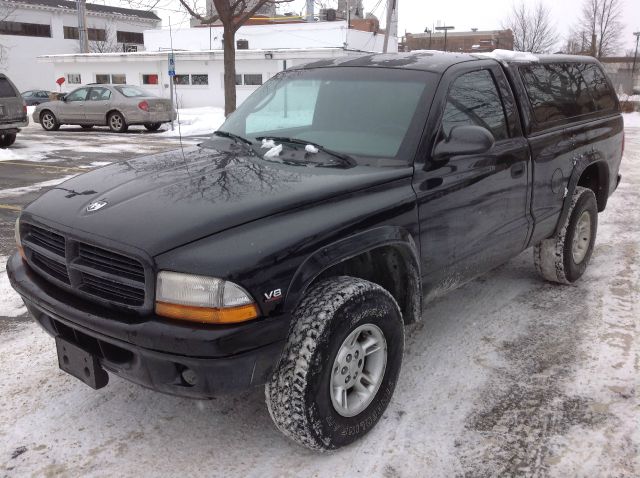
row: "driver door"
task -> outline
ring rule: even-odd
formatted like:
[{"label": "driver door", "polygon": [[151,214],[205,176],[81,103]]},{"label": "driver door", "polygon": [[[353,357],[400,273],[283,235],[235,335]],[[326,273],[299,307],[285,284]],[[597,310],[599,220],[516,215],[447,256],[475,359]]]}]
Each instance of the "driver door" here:
[{"label": "driver door", "polygon": [[80,124],[85,122],[85,102],[90,88],[80,88],[75,90],[66,96],[63,103],[60,108],[59,117],[60,122],[63,123]]},{"label": "driver door", "polygon": [[[436,95],[441,104],[432,106],[437,132],[422,164],[416,162],[414,185],[417,195],[419,214],[424,292],[436,295],[440,291],[445,291],[498,265],[517,254],[524,248],[529,228],[527,213],[528,199],[529,154],[528,145],[520,130],[518,114],[513,96],[501,68],[493,63],[483,67],[457,66],[445,76]],[[452,127],[461,125],[482,126],[494,136],[495,143],[491,149],[483,153],[462,155],[453,153],[435,159],[431,153],[438,143],[447,139]]]}]

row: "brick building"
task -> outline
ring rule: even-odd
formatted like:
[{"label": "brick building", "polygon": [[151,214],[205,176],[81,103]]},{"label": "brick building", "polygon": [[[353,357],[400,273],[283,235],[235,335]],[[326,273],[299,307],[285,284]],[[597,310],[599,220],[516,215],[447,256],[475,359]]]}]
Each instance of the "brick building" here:
[{"label": "brick building", "polygon": [[[512,50],[514,42],[513,34],[511,30],[502,30],[480,31],[472,31],[462,32],[448,31],[447,38],[446,50],[454,52],[485,52],[499,49]],[[431,33],[419,33],[415,34],[407,33],[404,42],[404,51],[421,50],[445,50],[445,37],[444,32],[434,31]]]}]

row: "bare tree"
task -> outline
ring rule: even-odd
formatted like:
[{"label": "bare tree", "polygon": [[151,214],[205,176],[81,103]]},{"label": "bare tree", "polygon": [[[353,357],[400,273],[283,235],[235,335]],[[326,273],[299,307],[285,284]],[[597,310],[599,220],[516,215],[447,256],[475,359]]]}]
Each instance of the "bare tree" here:
[{"label": "bare tree", "polygon": [[[17,7],[13,5],[8,2],[2,2],[2,5],[0,5],[0,21],[4,21],[10,18],[10,17],[15,11]],[[9,47],[1,43],[0,44],[0,66],[4,65],[6,61]]]},{"label": "bare tree", "polygon": [[181,4],[190,15],[198,20],[203,24],[212,24],[220,22],[223,28],[224,72],[225,106],[225,114],[228,115],[236,110],[236,67],[235,62],[236,54],[235,35],[238,29],[257,13],[264,5],[289,3],[294,0],[211,0],[215,8],[215,14],[207,14],[201,13],[194,0],[179,0]]},{"label": "bare tree", "polygon": [[541,2],[532,7],[528,7],[525,1],[521,0],[520,3],[513,4],[510,15],[502,22],[503,29],[511,29],[514,36],[514,50],[519,51],[526,51],[536,53],[543,53],[551,51],[558,41],[558,35],[554,25],[552,24],[550,12]]},{"label": "bare tree", "polygon": [[614,54],[619,49],[622,30],[622,0],[584,0],[581,17],[573,30],[569,41],[581,45],[580,52],[590,54],[598,58]]}]

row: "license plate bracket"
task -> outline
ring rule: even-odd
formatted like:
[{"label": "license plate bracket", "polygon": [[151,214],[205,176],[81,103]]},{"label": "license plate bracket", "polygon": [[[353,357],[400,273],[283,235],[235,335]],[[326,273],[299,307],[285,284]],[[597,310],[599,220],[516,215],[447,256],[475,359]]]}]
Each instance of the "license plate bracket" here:
[{"label": "license plate bracket", "polygon": [[76,345],[58,336],[55,338],[59,365],[60,369],[75,377],[96,390],[105,387],[108,383],[108,374],[101,366],[96,356]]}]

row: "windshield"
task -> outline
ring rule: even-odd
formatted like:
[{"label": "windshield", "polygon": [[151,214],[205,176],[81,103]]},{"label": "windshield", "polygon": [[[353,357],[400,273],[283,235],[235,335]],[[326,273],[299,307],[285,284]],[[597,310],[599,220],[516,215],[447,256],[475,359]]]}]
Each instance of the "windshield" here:
[{"label": "windshield", "polygon": [[155,96],[146,91],[134,86],[117,86],[116,89],[122,94],[126,97],[133,97],[131,98],[140,97],[151,97]]},{"label": "windshield", "polygon": [[254,140],[265,137],[292,138],[308,141],[334,151],[354,156],[393,158],[397,157],[412,125],[426,87],[429,73],[398,69],[347,67],[284,71],[278,74],[255,92],[229,117],[220,130]]}]

